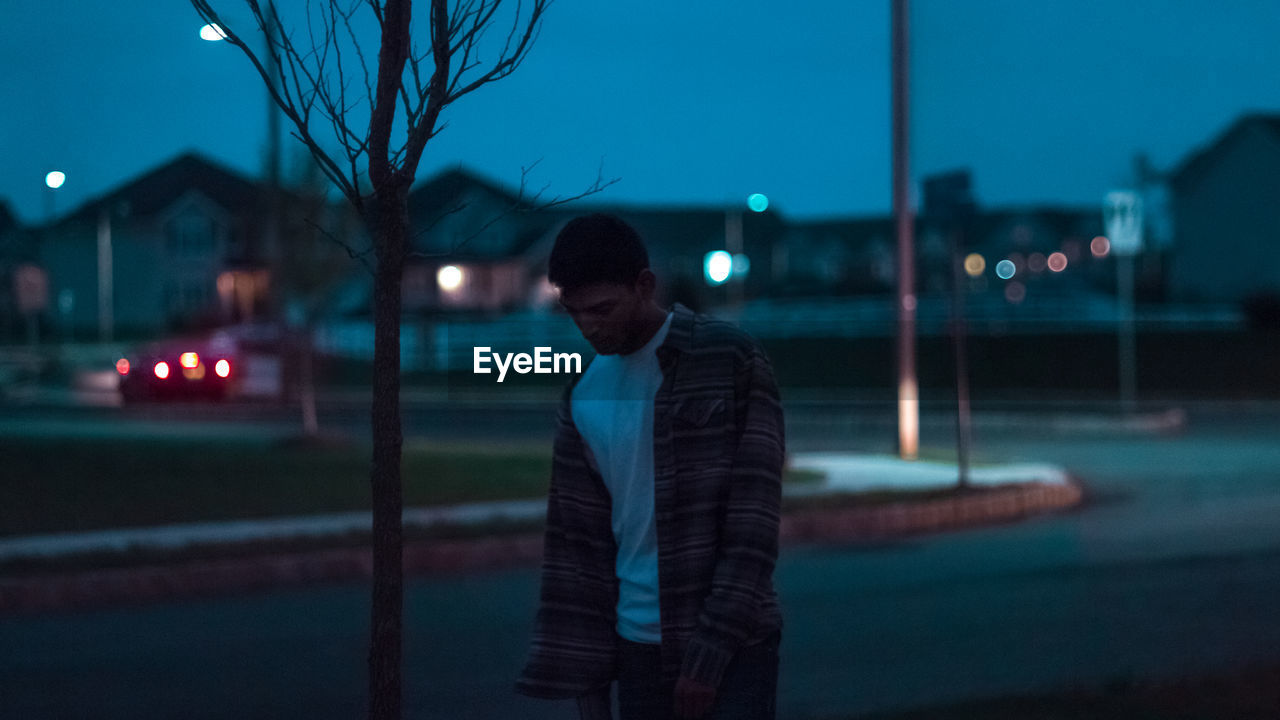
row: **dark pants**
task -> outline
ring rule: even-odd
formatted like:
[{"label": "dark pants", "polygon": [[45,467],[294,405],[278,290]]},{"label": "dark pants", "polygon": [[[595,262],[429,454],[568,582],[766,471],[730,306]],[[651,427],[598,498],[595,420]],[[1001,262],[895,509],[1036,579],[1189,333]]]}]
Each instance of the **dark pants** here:
[{"label": "dark pants", "polygon": [[[741,649],[728,665],[717,693],[715,703],[706,720],[774,720],[776,713],[776,693],[779,659],[778,650],[780,634],[775,634],[762,642]],[[662,680],[660,646],[635,643],[619,638],[618,665],[618,703],[621,720],[667,720],[674,717],[674,684]]]}]

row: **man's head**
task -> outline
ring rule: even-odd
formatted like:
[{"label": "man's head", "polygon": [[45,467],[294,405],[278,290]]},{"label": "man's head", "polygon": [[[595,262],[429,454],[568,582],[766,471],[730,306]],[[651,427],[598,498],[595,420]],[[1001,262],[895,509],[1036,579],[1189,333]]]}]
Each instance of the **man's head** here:
[{"label": "man's head", "polygon": [[621,219],[607,214],[593,214],[572,219],[558,234],[548,262],[548,280],[560,290],[560,301],[591,345],[600,354],[627,354],[642,346],[652,332],[652,322],[656,308],[653,299],[656,279],[649,267],[648,254],[638,233]]}]

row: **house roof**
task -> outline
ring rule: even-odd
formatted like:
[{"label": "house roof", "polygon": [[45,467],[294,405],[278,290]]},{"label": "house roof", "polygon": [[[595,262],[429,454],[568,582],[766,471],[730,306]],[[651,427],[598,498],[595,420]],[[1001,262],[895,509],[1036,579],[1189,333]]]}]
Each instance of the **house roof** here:
[{"label": "house roof", "polygon": [[420,183],[410,191],[408,198],[410,221],[415,225],[430,223],[466,202],[467,198],[478,191],[488,195],[496,202],[508,207],[527,208],[527,204],[515,193],[461,166],[457,166],[443,171]]},{"label": "house roof", "polygon": [[1227,143],[1241,133],[1253,129],[1259,130],[1280,142],[1280,113],[1251,113],[1239,117],[1224,131],[1207,144],[1190,153],[1170,174],[1172,184],[1176,187],[1184,187],[1196,181],[1212,164],[1218,154]]},{"label": "house roof", "polygon": [[106,203],[115,212],[122,212],[134,217],[147,217],[162,211],[179,198],[192,190],[197,190],[220,206],[231,209],[258,208],[265,203],[262,185],[194,152],[187,152],[106,193],[87,202],[55,224],[95,221],[100,208]]}]

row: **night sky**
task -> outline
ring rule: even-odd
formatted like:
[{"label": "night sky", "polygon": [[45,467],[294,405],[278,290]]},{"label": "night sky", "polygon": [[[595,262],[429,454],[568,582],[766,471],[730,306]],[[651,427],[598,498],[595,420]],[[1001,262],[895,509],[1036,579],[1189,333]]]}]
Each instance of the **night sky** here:
[{"label": "night sky", "polygon": [[[600,200],[642,203],[743,204],[748,193],[766,192],[777,209],[794,218],[887,212],[890,206],[888,0],[807,0],[787,7],[761,0],[555,0],[533,53],[515,75],[466,98],[445,113],[450,127],[428,147],[418,178],[460,162],[507,186],[518,184],[522,167],[541,160],[529,179],[550,193],[573,194],[593,182],[602,160],[605,176],[621,178]],[[1280,1],[1264,0],[912,0],[913,176],[960,167],[971,167],[981,204],[1096,203],[1107,190],[1130,181],[1133,154],[1144,150],[1159,168],[1172,166],[1247,111],[1280,111]],[[265,145],[265,92],[244,57],[229,45],[199,40],[200,19],[185,0],[51,0],[0,3],[0,158],[0,194],[24,221],[40,222],[48,213],[44,174],[55,169],[67,172],[67,183],[55,196],[58,215],[185,150],[195,149],[247,173],[258,174]],[[245,14],[238,0],[217,3],[226,15]]]}]

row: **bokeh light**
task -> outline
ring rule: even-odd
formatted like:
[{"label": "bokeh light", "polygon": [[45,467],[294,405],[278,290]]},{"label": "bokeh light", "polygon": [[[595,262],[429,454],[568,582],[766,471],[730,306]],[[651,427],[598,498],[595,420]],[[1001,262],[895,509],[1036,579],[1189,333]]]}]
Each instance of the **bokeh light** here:
[{"label": "bokeh light", "polygon": [[748,205],[751,210],[755,212],[763,212],[768,208],[769,202],[768,198],[764,194],[758,193],[753,193],[748,198]]},{"label": "bokeh light", "polygon": [[230,374],[230,363],[225,359],[219,359],[215,365],[215,373],[222,378],[227,378]]},{"label": "bokeh light", "polygon": [[1012,278],[1016,272],[1015,264],[1008,258],[997,263],[995,271],[998,277],[1005,280]]},{"label": "bokeh light", "polygon": [[733,277],[743,278],[748,274],[750,267],[750,261],[746,254],[739,253],[732,256],[732,262],[731,273]]},{"label": "bokeh light", "polygon": [[1027,266],[1030,271],[1034,273],[1039,273],[1044,271],[1047,265],[1046,258],[1042,253],[1036,252],[1027,257]]},{"label": "bokeh light", "polygon": [[1026,287],[1021,282],[1015,281],[1007,284],[1004,291],[1005,296],[1007,301],[1013,304],[1019,304],[1025,300],[1026,296]]},{"label": "bokeh light", "polygon": [[1055,252],[1049,256],[1047,263],[1050,270],[1056,273],[1061,272],[1066,269],[1068,262],[1066,255],[1061,252]]},{"label": "bokeh light", "polygon": [[154,367],[154,373],[156,377],[162,380],[167,379],[170,374],[170,366],[165,362],[161,361],[156,363]]},{"label": "bokeh light", "polygon": [[726,251],[721,250],[708,253],[704,256],[704,274],[709,283],[717,285],[722,284],[731,276],[733,262],[733,257]]},{"label": "bokeh light", "polygon": [[66,177],[65,173],[58,171],[52,171],[47,174],[45,178],[46,186],[52,189],[58,189],[65,183]]},{"label": "bokeh light", "polygon": [[971,277],[979,277],[985,271],[986,265],[985,257],[978,253],[971,253],[964,259],[964,268],[966,273]]},{"label": "bokeh light", "polygon": [[456,266],[452,265],[447,265],[440,268],[437,273],[437,281],[440,288],[449,293],[455,292],[462,284],[464,277],[462,270]]},{"label": "bokeh light", "polygon": [[130,364],[128,359],[122,358],[116,362],[116,370],[121,375],[127,375],[130,370]]},{"label": "bokeh light", "polygon": [[1090,248],[1091,252],[1094,256],[1099,258],[1107,256],[1110,251],[1110,240],[1104,236],[1097,236],[1091,241]]}]

